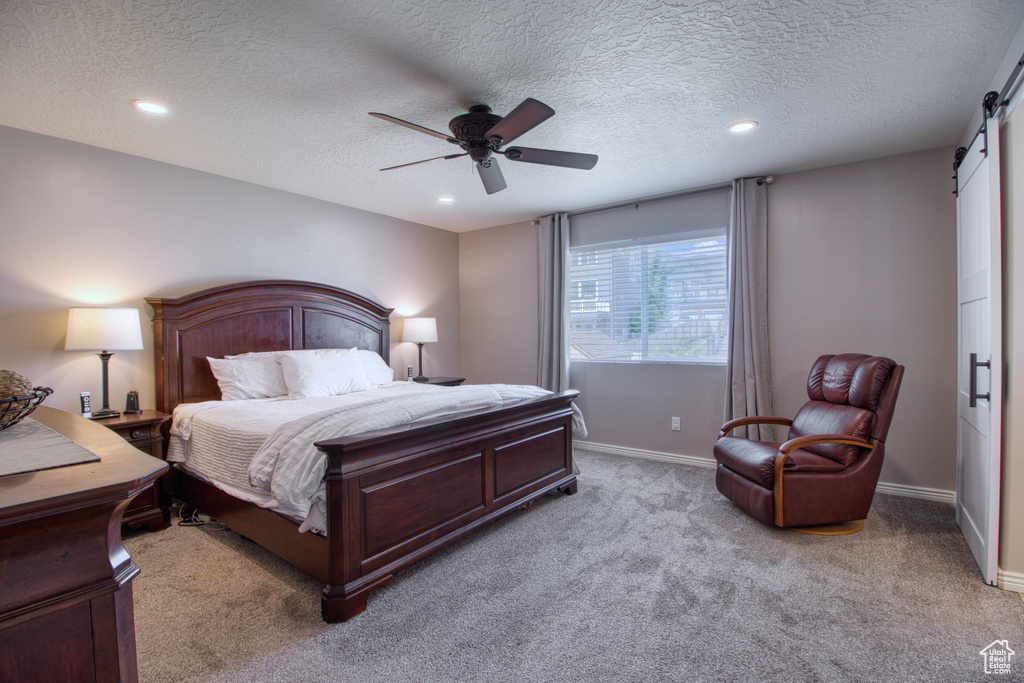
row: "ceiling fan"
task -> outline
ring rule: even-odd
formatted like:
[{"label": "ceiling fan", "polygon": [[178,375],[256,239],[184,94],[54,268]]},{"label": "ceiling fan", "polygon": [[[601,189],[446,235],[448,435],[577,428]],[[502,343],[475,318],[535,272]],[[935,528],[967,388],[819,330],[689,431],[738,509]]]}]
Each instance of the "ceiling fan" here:
[{"label": "ceiling fan", "polygon": [[598,161],[598,155],[522,147],[501,148],[554,115],[554,110],[535,99],[527,98],[505,117],[492,114],[490,107],[480,104],[470,107],[469,112],[455,117],[449,123],[450,135],[384,114],[371,111],[370,115],[445,140],[462,148],[464,152],[379,169],[387,171],[441,159],[452,159],[468,155],[474,161],[487,194],[493,194],[508,187],[494,155],[499,154],[514,161],[587,170],[592,169]]}]

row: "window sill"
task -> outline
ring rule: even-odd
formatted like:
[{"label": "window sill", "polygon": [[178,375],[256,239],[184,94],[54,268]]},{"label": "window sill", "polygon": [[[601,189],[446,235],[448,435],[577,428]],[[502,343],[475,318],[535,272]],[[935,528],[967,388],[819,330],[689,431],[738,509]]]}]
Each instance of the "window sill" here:
[{"label": "window sill", "polygon": [[575,364],[584,364],[607,365],[615,364],[630,365],[688,365],[705,366],[726,367],[726,361],[717,359],[678,359],[656,360],[610,360],[588,359],[570,359],[570,365]]}]

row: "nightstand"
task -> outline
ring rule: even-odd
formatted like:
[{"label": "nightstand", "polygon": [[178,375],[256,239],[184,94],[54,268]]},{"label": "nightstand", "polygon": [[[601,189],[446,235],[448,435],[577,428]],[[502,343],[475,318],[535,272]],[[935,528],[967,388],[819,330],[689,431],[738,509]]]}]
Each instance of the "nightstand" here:
[{"label": "nightstand", "polygon": [[436,376],[428,378],[425,382],[421,383],[442,386],[460,386],[465,380],[465,378]]},{"label": "nightstand", "polygon": [[[98,423],[112,430],[136,448],[161,460],[164,460],[163,438],[160,428],[171,416],[155,410],[145,410],[140,415],[123,414],[117,417],[93,420]],[[146,525],[151,530],[159,530],[169,526],[169,505],[161,505],[160,481],[158,479],[154,484],[137,495],[128,506],[123,518],[123,524],[133,529]]]}]

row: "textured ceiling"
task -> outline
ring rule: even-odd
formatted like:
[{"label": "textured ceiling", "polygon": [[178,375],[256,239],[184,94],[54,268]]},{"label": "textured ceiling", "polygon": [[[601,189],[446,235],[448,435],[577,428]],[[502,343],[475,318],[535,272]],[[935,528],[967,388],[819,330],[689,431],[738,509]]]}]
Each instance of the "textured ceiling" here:
[{"label": "textured ceiling", "polygon": [[[506,224],[544,215],[719,183],[738,176],[788,172],[956,143],[1024,15],[1022,0],[803,0],[711,1],[687,0],[385,0],[1,0],[0,5],[0,124],[214,173],[455,231]],[[447,121],[473,103],[486,103],[503,116],[527,96],[543,101],[558,113],[514,144],[599,154],[599,164],[591,172],[501,161],[509,189],[487,196],[468,157],[384,172],[377,169],[459,151],[443,141],[366,115],[376,110],[447,133]],[[143,116],[128,105],[137,98],[155,98],[172,108],[168,117]],[[726,125],[745,118],[761,124],[743,137],[727,133]],[[435,201],[444,194],[457,198],[449,207]]]}]

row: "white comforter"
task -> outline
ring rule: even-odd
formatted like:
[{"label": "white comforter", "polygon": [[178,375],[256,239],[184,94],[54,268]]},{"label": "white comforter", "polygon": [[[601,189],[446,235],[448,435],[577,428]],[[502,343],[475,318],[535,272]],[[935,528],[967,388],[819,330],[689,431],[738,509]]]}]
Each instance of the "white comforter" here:
[{"label": "white comforter", "polygon": [[480,409],[495,408],[551,393],[538,387],[509,385],[479,385],[460,387],[443,387],[396,381],[367,391],[337,396],[289,400],[276,399],[188,404],[176,407],[170,433],[179,439],[170,456],[210,479],[241,487],[250,486],[269,493],[271,500],[267,506],[303,521],[299,531],[322,530],[326,527],[325,485],[326,459],[313,445],[316,441],[397,426]]}]

